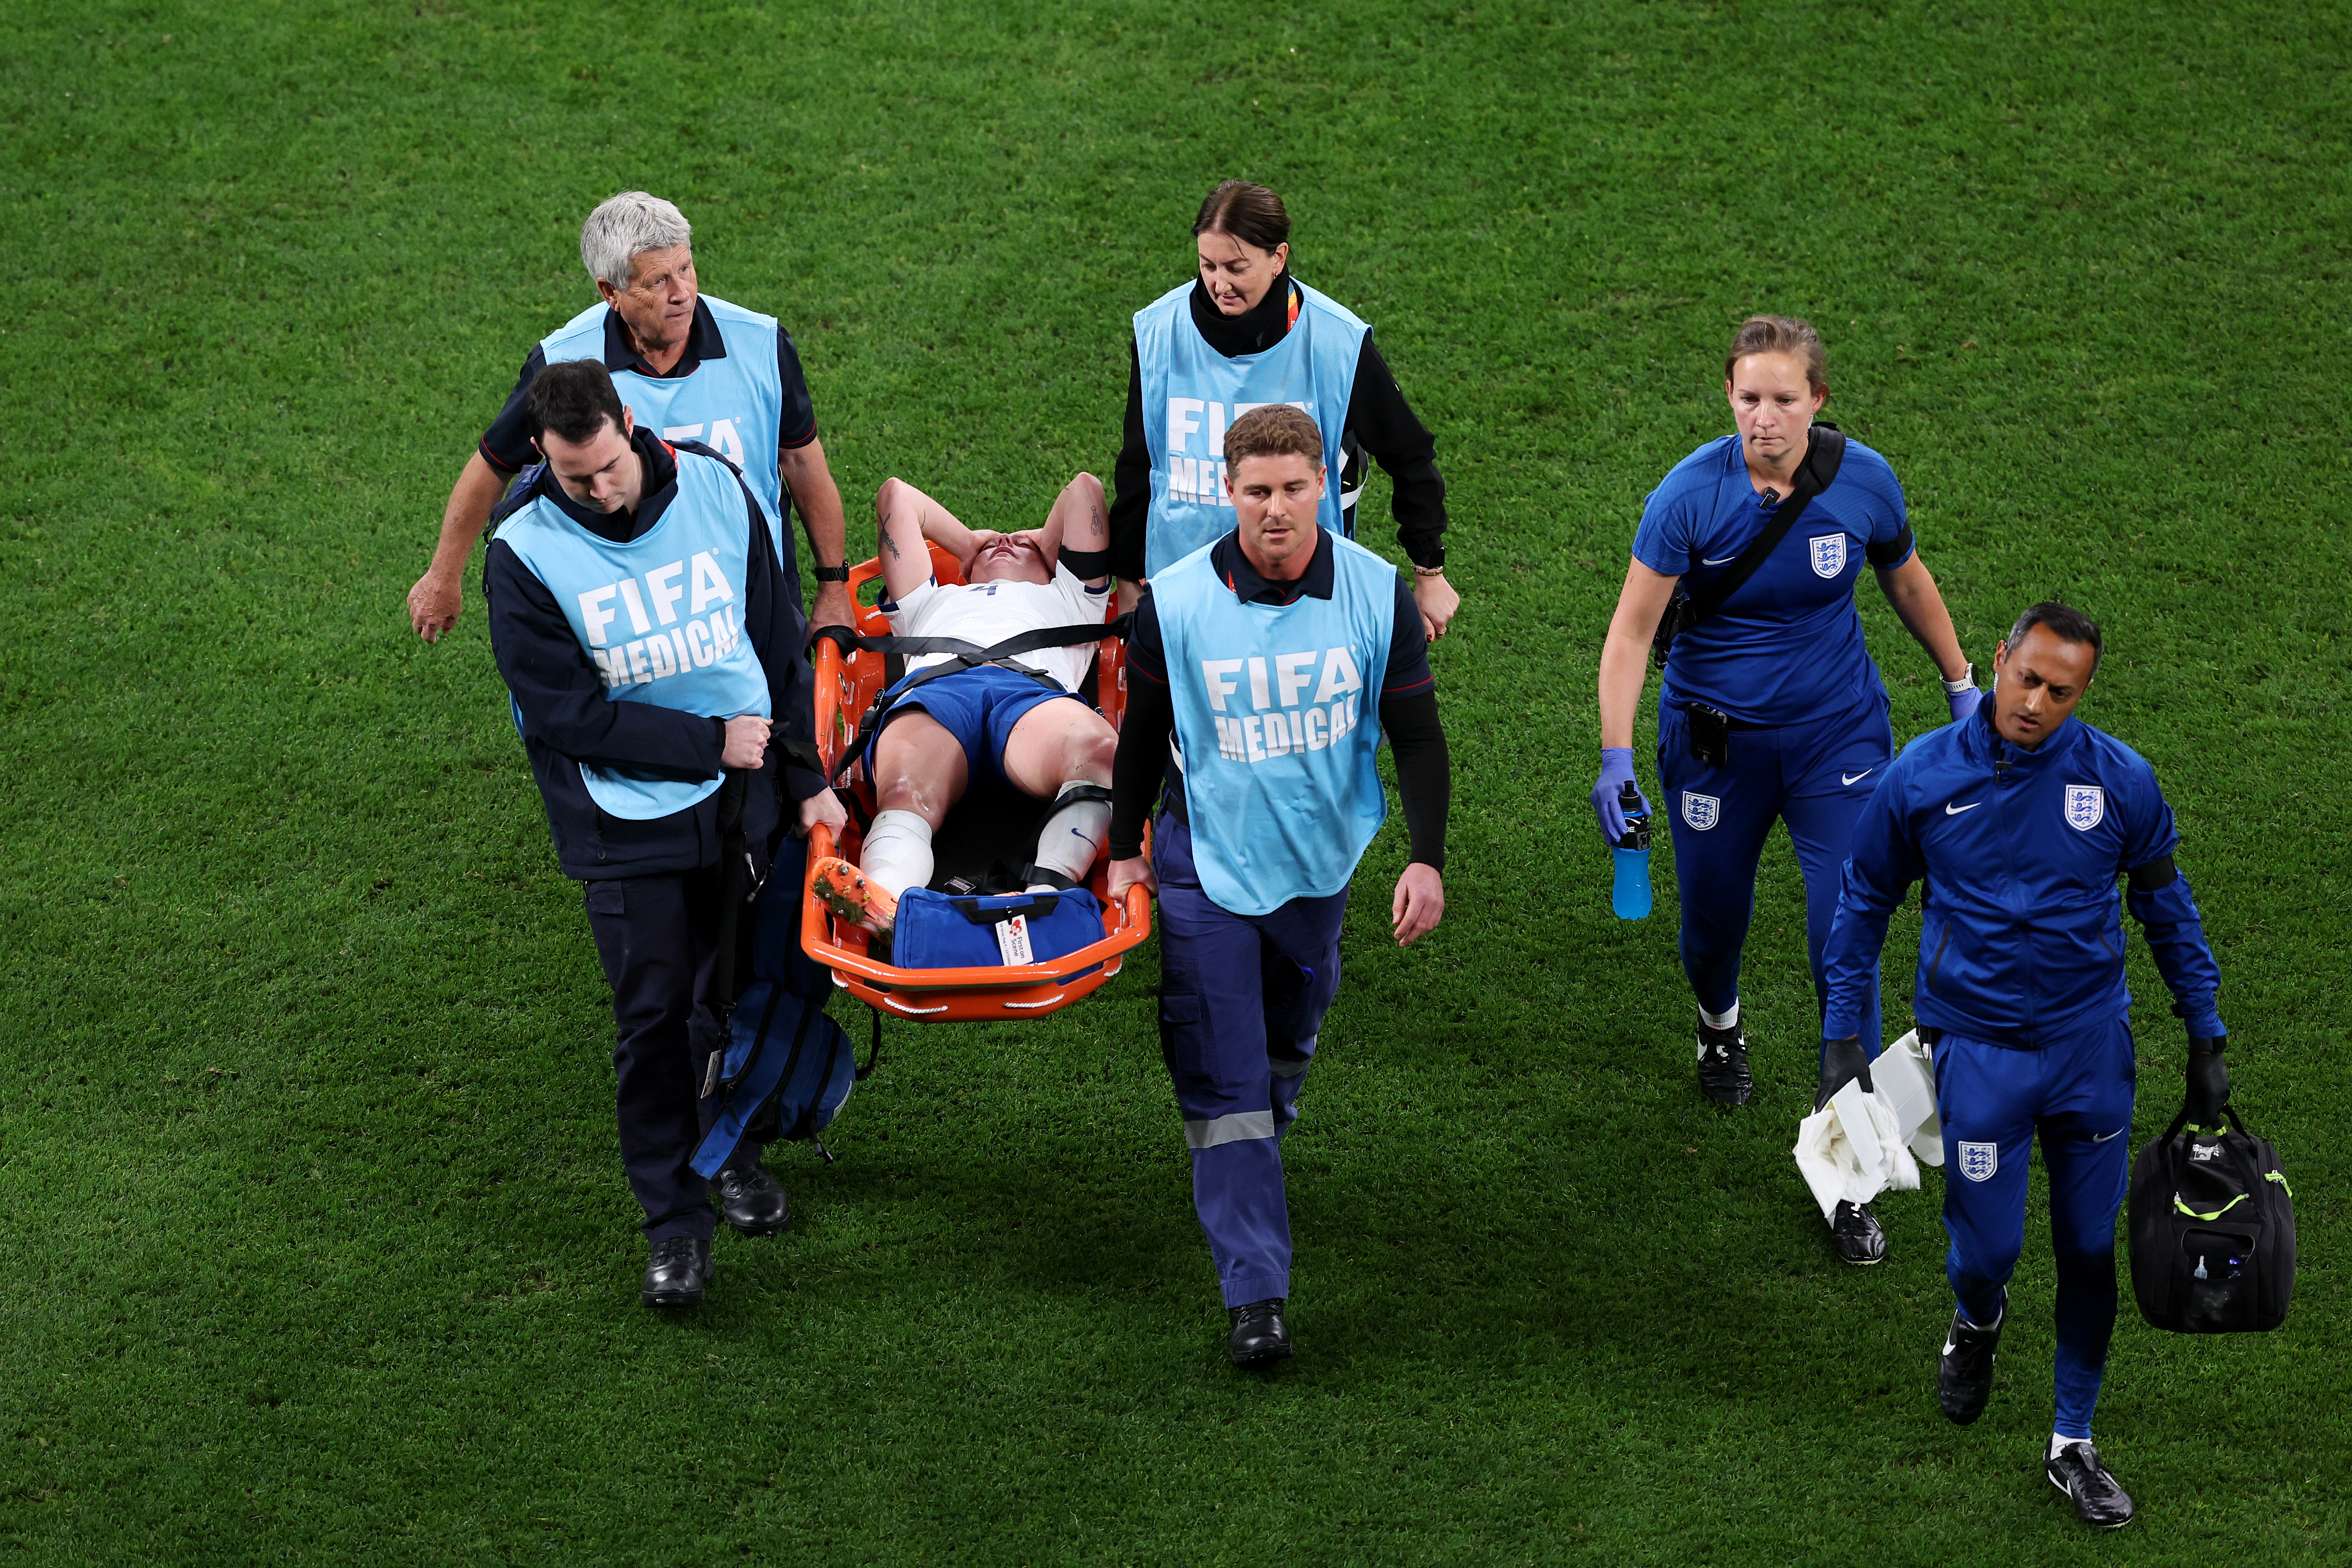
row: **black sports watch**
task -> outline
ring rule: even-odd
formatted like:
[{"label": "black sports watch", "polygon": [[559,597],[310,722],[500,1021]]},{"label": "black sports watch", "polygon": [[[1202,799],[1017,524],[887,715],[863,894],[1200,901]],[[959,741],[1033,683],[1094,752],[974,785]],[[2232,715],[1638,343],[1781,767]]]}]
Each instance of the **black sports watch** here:
[{"label": "black sports watch", "polygon": [[850,568],[845,563],[837,566],[816,565],[814,569],[814,576],[818,582],[846,584],[850,577]]}]

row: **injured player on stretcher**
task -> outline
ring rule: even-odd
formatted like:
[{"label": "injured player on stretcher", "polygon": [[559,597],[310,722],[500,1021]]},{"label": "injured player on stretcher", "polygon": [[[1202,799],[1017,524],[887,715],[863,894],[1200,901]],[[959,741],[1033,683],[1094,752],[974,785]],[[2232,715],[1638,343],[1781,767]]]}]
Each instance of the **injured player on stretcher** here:
[{"label": "injured player on stretcher", "polygon": [[[886,693],[884,720],[867,744],[866,763],[878,805],[856,867],[831,858],[814,869],[814,889],[836,916],[877,931],[888,931],[904,891],[929,884],[934,869],[933,838],[950,810],[975,783],[1000,780],[1027,795],[1055,801],[1022,879],[1029,892],[1065,889],[1083,882],[1107,836],[1116,730],[1079,695],[1098,637],[937,674],[934,668],[955,660],[950,652],[908,656],[904,677]],[[886,595],[880,606],[898,638],[950,638],[983,649],[1048,627],[1082,626],[1101,632],[1110,584],[1103,488],[1094,476],[1081,472],[1058,495],[1042,528],[1010,534],[968,528],[933,499],[895,477],[882,486],[876,501]],[[934,542],[960,562],[966,583],[937,583],[926,541]]]}]

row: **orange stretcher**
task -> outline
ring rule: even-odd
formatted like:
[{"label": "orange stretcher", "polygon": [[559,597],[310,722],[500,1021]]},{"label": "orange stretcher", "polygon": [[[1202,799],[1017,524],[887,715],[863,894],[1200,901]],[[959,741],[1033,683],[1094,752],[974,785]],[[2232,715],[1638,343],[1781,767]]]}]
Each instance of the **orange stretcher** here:
[{"label": "orange stretcher", "polygon": [[[818,749],[839,793],[856,795],[850,819],[838,837],[821,825],[810,832],[809,877],[803,888],[802,943],[806,954],[830,970],[835,984],[880,1014],[922,1022],[957,1022],[1044,1016],[1086,996],[1120,971],[1125,954],[1150,935],[1150,895],[1140,886],[1129,889],[1123,905],[1113,906],[1108,895],[1108,860],[1097,860],[1087,883],[1103,908],[1103,939],[1057,959],[1034,964],[933,969],[902,969],[872,956],[869,931],[851,921],[836,921],[814,891],[814,868],[828,854],[856,862],[862,847],[861,821],[869,821],[878,806],[862,757],[841,770],[842,754],[856,742],[862,718],[885,689],[888,655],[868,649],[846,652],[827,637],[814,650],[814,718]],[[1099,645],[1096,676],[1097,705],[1116,729],[1123,716],[1126,678],[1123,644],[1108,635]],[[880,609],[859,603],[854,631],[861,637],[887,637],[891,631]],[[936,543],[929,545],[934,576],[942,584],[963,583],[960,563]],[[878,556],[853,568],[848,584],[854,600],[882,574]],[[1107,623],[1116,605],[1106,605]]]}]

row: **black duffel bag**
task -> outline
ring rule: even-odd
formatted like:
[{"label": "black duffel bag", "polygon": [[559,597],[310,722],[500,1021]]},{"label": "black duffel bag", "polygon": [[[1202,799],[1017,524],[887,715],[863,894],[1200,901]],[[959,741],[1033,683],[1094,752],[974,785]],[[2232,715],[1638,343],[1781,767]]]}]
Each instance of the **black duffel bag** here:
[{"label": "black duffel bag", "polygon": [[2295,1235],[2291,1193],[2272,1143],[2247,1133],[2234,1109],[2224,1107],[2231,1128],[2219,1136],[2186,1131],[2186,1107],[2164,1134],[2143,1147],[2135,1161],[2129,1187],[2127,1228],[2134,1289],[2142,1316],[2155,1329],[2190,1333],[2268,1331],[2287,1317],[2294,1280]]}]

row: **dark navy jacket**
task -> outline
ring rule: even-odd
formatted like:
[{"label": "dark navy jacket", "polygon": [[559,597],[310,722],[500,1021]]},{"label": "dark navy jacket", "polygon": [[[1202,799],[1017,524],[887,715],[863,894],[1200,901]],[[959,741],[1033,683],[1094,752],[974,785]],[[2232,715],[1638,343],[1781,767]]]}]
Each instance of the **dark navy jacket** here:
[{"label": "dark navy jacket", "polygon": [[2224,1034],[2215,1005],[2220,977],[2188,882],[2170,865],[2179,833],[2149,764],[2127,745],[2074,719],[2031,751],[2006,742],[1991,726],[1995,705],[1990,694],[1973,717],[1920,736],[1888,766],[1855,827],[1825,959],[1830,995],[1823,1033],[1832,1040],[1854,1035],[1889,918],[1912,882],[1925,879],[1924,920],[1913,1009],[1917,1023],[1973,1039],[2029,1049],[2065,1042],[2125,1017],[2130,1005],[2116,883],[2131,875],[2127,900],[2192,1037]]},{"label": "dark navy jacket", "polygon": [[[719,846],[716,795],[684,811],[643,822],[613,816],[595,806],[580,777],[580,762],[707,779],[719,774],[725,721],[642,702],[616,702],[551,594],[512,550],[494,538],[487,554],[484,581],[493,650],[514,702],[517,721],[547,813],[562,870],[587,881],[689,870],[716,863]],[[796,595],[785,591],[764,513],[738,476],[751,537],[742,627],[767,676],[777,737],[812,742],[814,678],[803,654],[807,628]],[[536,496],[549,498],[572,521],[607,539],[635,539],[653,528],[677,495],[677,463],[727,460],[697,441],[667,444],[641,429],[632,443],[647,466],[646,490],[634,515],[611,516],[574,503],[543,467],[531,470],[497,510],[497,522]],[[824,787],[817,774],[780,762],[773,747],[746,796],[745,831],[756,839],[769,837],[780,820],[779,795],[797,802]]]}]

